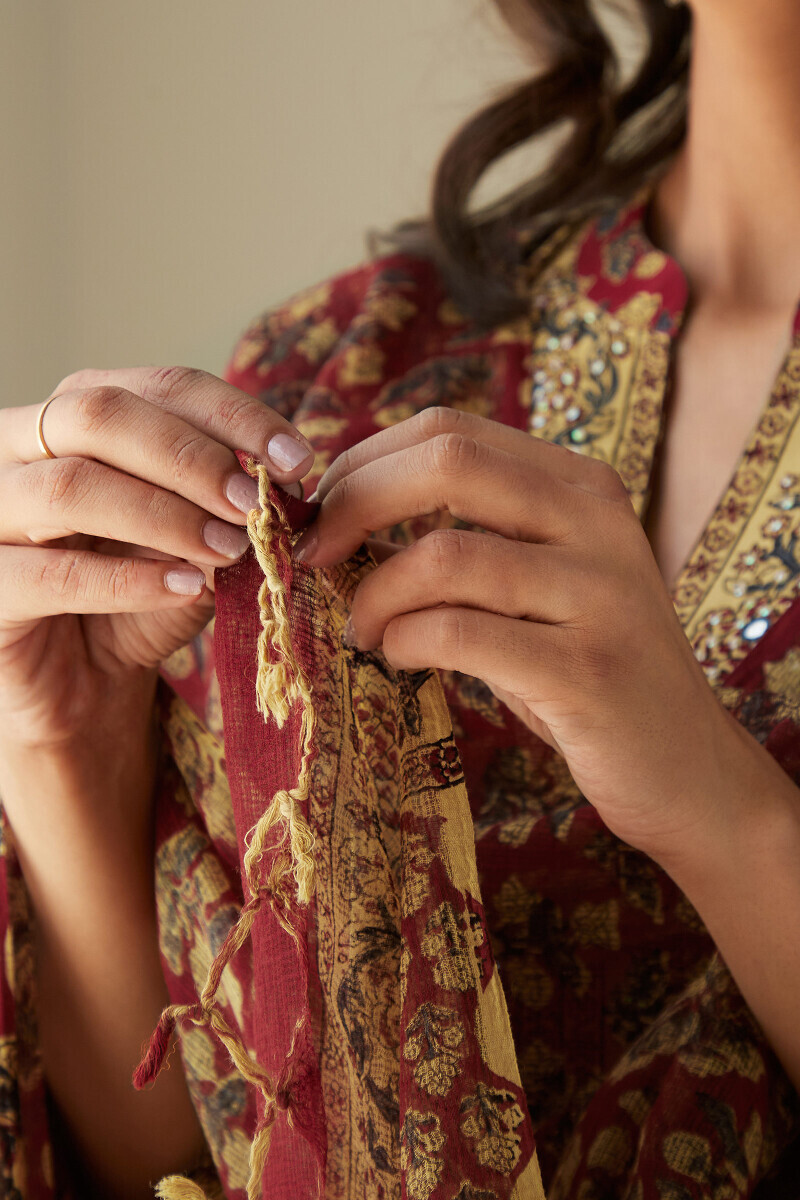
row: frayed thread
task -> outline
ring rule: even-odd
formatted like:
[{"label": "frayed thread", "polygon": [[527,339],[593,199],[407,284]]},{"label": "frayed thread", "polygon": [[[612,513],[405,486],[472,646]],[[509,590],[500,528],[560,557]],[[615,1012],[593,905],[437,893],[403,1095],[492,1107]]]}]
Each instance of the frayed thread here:
[{"label": "frayed thread", "polygon": [[158,1200],[207,1200],[206,1194],[200,1186],[183,1176],[172,1175],[163,1178],[156,1186],[155,1193]]},{"label": "frayed thread", "polygon": [[[302,704],[300,734],[301,760],[296,787],[279,790],[245,840],[247,847],[243,863],[250,895],[211,966],[198,1004],[169,1006],[164,1010],[133,1079],[138,1090],[153,1081],[164,1064],[176,1024],[192,1024],[209,1028],[225,1047],[241,1076],[260,1090],[265,1105],[251,1144],[247,1200],[260,1200],[260,1188],[278,1109],[284,1110],[291,1126],[290,1069],[298,1036],[306,1021],[305,1013],[298,1019],[280,1080],[276,1083],[248,1052],[238,1035],[230,1028],[216,1002],[224,968],[250,935],[255,917],[264,902],[270,902],[278,921],[300,946],[294,904],[308,904],[313,896],[315,877],[313,854],[314,838],[301,809],[309,794],[309,769],[316,723],[310,688],[292,647],[287,609],[286,591],[277,569],[277,555],[289,558],[291,530],[281,510],[272,501],[266,468],[250,460],[247,470],[258,475],[260,508],[249,513],[247,529],[264,576],[258,597],[261,628],[257,650],[256,702],[260,712],[282,729],[296,701]],[[202,1187],[181,1175],[164,1177],[155,1188],[158,1200],[208,1200]],[[281,833],[268,879],[258,878],[265,849],[275,850],[273,830]]]},{"label": "frayed thread", "polygon": [[[286,590],[277,568],[277,556],[289,557],[291,530],[282,511],[271,500],[269,479],[265,466],[251,462],[247,465],[258,473],[260,507],[249,513],[247,529],[264,576],[258,597],[261,626],[257,650],[256,703],[266,720],[271,715],[281,729],[296,701],[302,704],[300,739],[302,757],[297,785],[292,789],[279,791],[250,834],[244,865],[252,891],[257,866],[260,862],[266,838],[274,828],[281,828],[289,843],[290,868],[297,886],[297,898],[300,903],[310,903],[314,888],[313,836],[300,808],[308,799],[309,781],[308,765],[316,722],[309,685],[294,652],[287,613]],[[276,861],[269,882],[270,889],[281,894],[287,864]]]}]

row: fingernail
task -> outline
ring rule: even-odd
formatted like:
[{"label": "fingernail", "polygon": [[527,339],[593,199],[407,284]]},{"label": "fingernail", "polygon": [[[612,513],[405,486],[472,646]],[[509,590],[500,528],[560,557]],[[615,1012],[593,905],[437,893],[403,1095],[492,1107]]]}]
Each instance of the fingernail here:
[{"label": "fingernail", "polygon": [[318,496],[317,489],[307,498],[307,503],[313,503],[317,502]]},{"label": "fingernail", "polygon": [[204,524],[202,532],[203,539],[208,547],[218,553],[232,559],[239,558],[249,546],[249,539],[247,533],[242,529],[219,520],[211,519]]},{"label": "fingernail", "polygon": [[292,471],[305,461],[311,458],[312,452],[306,445],[290,435],[281,433],[272,437],[267,446],[268,454],[274,465],[283,471]]},{"label": "fingernail", "polygon": [[352,618],[348,616],[347,620],[344,627],[342,635],[342,640],[345,645],[350,648],[354,648],[356,645],[356,637],[352,620]]},{"label": "fingernail", "polygon": [[293,551],[293,557],[298,561],[306,562],[313,555],[317,547],[318,539],[316,532],[310,531],[303,535],[294,546]]},{"label": "fingernail", "polygon": [[165,586],[175,594],[184,595],[201,595],[206,585],[206,580],[204,575],[193,567],[175,567],[167,571],[164,578]]},{"label": "fingernail", "polygon": [[227,498],[236,508],[245,513],[249,513],[252,509],[259,506],[259,488],[258,481],[241,472],[229,476],[225,486],[225,494]]}]

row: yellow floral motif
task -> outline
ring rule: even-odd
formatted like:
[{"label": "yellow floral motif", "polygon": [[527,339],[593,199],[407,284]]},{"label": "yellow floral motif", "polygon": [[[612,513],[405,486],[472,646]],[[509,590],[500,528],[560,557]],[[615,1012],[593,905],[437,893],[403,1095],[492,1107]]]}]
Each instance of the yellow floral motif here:
[{"label": "yellow floral motif", "polygon": [[419,410],[419,405],[409,400],[390,405],[382,406],[376,409],[374,415],[374,420],[377,427],[384,428],[393,426],[415,415]]},{"label": "yellow floral motif", "polygon": [[447,1094],[460,1069],[462,1055],[459,1050],[464,1038],[463,1026],[454,1010],[426,1002],[421,1005],[408,1025],[406,1032],[407,1039],[403,1052],[407,1060],[415,1063],[414,1077],[419,1087],[432,1095],[443,1096]]},{"label": "yellow floral motif", "polygon": [[417,306],[396,291],[368,294],[365,300],[364,308],[366,312],[383,326],[393,331],[399,331],[407,321],[417,313]]},{"label": "yellow floral motif", "polygon": [[687,1132],[675,1132],[664,1138],[663,1151],[665,1162],[675,1171],[686,1176],[699,1183],[707,1183],[713,1167],[710,1144],[706,1137]]},{"label": "yellow floral motif", "polygon": [[579,944],[599,946],[611,949],[620,949],[620,939],[618,923],[619,917],[619,905],[615,899],[606,902],[596,903],[587,902],[576,907],[572,916],[572,927]]},{"label": "yellow floral motif", "polygon": [[643,1125],[652,1108],[652,1101],[639,1089],[623,1092],[619,1098],[619,1105],[638,1126]]},{"label": "yellow floral motif", "polygon": [[3,949],[4,971],[7,983],[12,995],[16,995],[16,972],[15,951],[13,929],[10,925],[6,929]]},{"label": "yellow floral motif", "polygon": [[695,1043],[679,1054],[679,1060],[684,1067],[693,1074],[701,1078],[725,1075],[730,1071],[739,1074],[756,1083],[763,1075],[765,1070],[764,1061],[755,1044],[747,1042],[728,1042],[719,1040],[712,1042]]},{"label": "yellow floral motif", "polygon": [[297,342],[297,349],[310,363],[317,363],[324,359],[339,339],[339,334],[336,324],[331,318],[327,318],[311,326],[302,338]]},{"label": "yellow floral motif", "polygon": [[188,643],[171,654],[163,663],[163,670],[169,675],[177,679],[185,679],[195,670],[196,664],[191,643]]},{"label": "yellow floral motif", "polygon": [[525,1118],[512,1092],[502,1089],[494,1089],[479,1081],[475,1092],[462,1101],[460,1108],[462,1118],[460,1128],[464,1136],[474,1142],[473,1151],[480,1165],[506,1175],[511,1173],[519,1160],[521,1138],[515,1131]]},{"label": "yellow floral motif", "polygon": [[166,730],[178,768],[183,778],[176,799],[190,815],[199,810],[211,840],[223,842],[232,847],[236,847],[236,834],[233,812],[224,761],[224,750],[221,742],[209,733],[184,701],[173,693],[163,715]]},{"label": "yellow floral motif", "polygon": [[541,902],[541,896],[531,891],[524,886],[516,875],[511,875],[503,883],[494,900],[494,907],[498,918],[495,922],[493,927],[498,930],[508,925],[526,924],[536,904]]},{"label": "yellow floral motif", "polygon": [[338,373],[338,382],[345,387],[351,387],[377,384],[383,381],[383,367],[385,355],[377,345],[368,344],[364,345],[351,345],[344,351]]},{"label": "yellow floral motif", "polygon": [[649,325],[659,308],[661,301],[659,295],[642,292],[637,294],[618,309],[616,315],[617,319],[621,324],[641,328]]},{"label": "yellow floral motif", "polygon": [[659,251],[652,251],[643,254],[639,259],[634,269],[634,274],[637,278],[645,280],[653,278],[664,272],[667,262],[665,255]]},{"label": "yellow floral motif", "polygon": [[479,975],[475,952],[476,947],[482,942],[482,932],[477,922],[466,916],[457,916],[450,902],[444,902],[434,912],[428,920],[421,946],[424,955],[435,960],[433,970],[436,981],[442,989],[464,991],[479,984]]},{"label": "yellow floral motif", "polygon": [[453,400],[450,406],[453,410],[471,413],[475,415],[490,419],[494,411],[494,405],[490,397],[486,394],[472,394],[463,398]]},{"label": "yellow floral motif", "polygon": [[466,319],[464,315],[453,300],[448,298],[441,303],[437,310],[437,318],[442,324],[449,325],[459,325],[464,323]]},{"label": "yellow floral motif", "polygon": [[[17,1063],[18,1049],[16,1037],[12,1035],[0,1038],[0,1079],[12,1080],[17,1078]],[[14,1099],[11,1090],[7,1088],[0,1088],[0,1128],[10,1126],[14,1118]],[[4,1099],[8,1103],[3,1103]]]},{"label": "yellow floral motif", "polygon": [[743,1138],[742,1147],[750,1174],[755,1175],[756,1169],[760,1161],[764,1142],[763,1128],[761,1118],[758,1112],[754,1112]]},{"label": "yellow floral motif", "polygon": [[793,646],[779,662],[764,663],[764,673],[767,690],[779,699],[783,710],[780,715],[780,719],[789,718],[800,723],[800,650]]},{"label": "yellow floral motif", "polygon": [[295,423],[297,430],[313,444],[317,440],[336,439],[349,424],[346,417],[316,416],[306,418],[299,418]]},{"label": "yellow floral motif", "polygon": [[405,1175],[406,1191],[411,1200],[427,1200],[438,1183],[444,1166],[443,1160],[439,1153],[445,1142],[445,1136],[441,1131],[439,1117],[431,1113],[424,1114],[411,1109],[406,1114],[401,1133],[401,1165]]},{"label": "yellow floral motif", "polygon": [[529,343],[531,335],[531,325],[530,318],[526,315],[501,325],[494,330],[491,338],[492,344],[499,345],[505,343],[523,342]]},{"label": "yellow floral motif", "polygon": [[422,906],[429,893],[428,868],[435,858],[426,839],[421,834],[411,832],[406,838],[403,845],[402,913],[404,917],[412,916]]},{"label": "yellow floral motif", "polygon": [[250,1140],[244,1131],[238,1128],[225,1132],[221,1156],[227,1171],[227,1181],[229,1189],[242,1189],[246,1187],[249,1176]]},{"label": "yellow floral motif", "polygon": [[616,1177],[622,1175],[628,1166],[632,1153],[631,1137],[621,1126],[611,1125],[600,1131],[589,1148],[587,1159],[587,1164],[590,1168],[602,1170],[608,1174]]},{"label": "yellow floral motif", "polygon": [[234,370],[241,373],[246,371],[263,356],[268,341],[263,319],[259,319],[243,334],[235,348],[231,364]]},{"label": "yellow floral motif", "polygon": [[554,988],[552,978],[540,965],[532,955],[524,959],[511,959],[506,969],[510,990],[515,997],[530,1008],[538,1009],[546,1007],[552,998]]},{"label": "yellow floral motif", "polygon": [[295,321],[303,320],[316,310],[321,309],[329,304],[331,295],[331,287],[329,282],[300,291],[285,307],[284,312]]}]

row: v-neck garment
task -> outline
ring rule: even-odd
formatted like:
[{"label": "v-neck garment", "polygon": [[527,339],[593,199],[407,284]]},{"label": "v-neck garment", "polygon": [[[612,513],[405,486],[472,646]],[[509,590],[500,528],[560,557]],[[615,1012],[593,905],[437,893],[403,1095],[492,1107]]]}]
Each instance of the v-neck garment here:
[{"label": "v-neck garment", "polygon": [[[689,291],[687,277],[676,259],[653,246],[646,229],[649,188],[614,212],[594,217],[566,238],[535,278],[529,426],[531,433],[609,463],[619,472],[639,519],[646,520],[660,448],[664,442],[675,347],[685,317]],[[774,625],[800,593],[800,560],[795,554],[800,518],[800,308],[798,304],[787,352],[771,391],[767,395],[715,507],[669,590],[678,616],[711,683],[721,682]]]},{"label": "v-neck garment", "polygon": [[[563,758],[515,717],[480,679],[440,670],[452,731],[436,727],[424,768],[463,769],[474,825],[461,839],[476,854],[470,919],[438,918],[423,935],[425,957],[495,962],[511,1020],[514,1049],[550,1200],[596,1195],[657,1200],[665,1194],[706,1196],[710,1180],[733,1180],[744,1197],[774,1165],[790,1183],[797,1173],[776,1160],[798,1131],[793,1090],[690,903],[657,865],[615,838],[581,794]],[[533,309],[519,319],[487,331],[459,312],[436,265],[417,256],[394,254],[310,289],[255,320],[236,346],[226,379],[292,420],[316,451],[308,492],[332,461],[361,440],[433,406],[465,411],[602,456],[620,471],[639,517],[646,513],[666,414],[665,388],[685,297],[683,274],[649,243],[631,210],[560,231],[527,265]],[[349,973],[321,1033],[320,1087],[329,1124],[326,1196],[361,1200],[412,1192],[417,1200],[454,1200],[444,1161],[455,1161],[439,1125],[440,1099],[452,1089],[470,1088],[452,989],[408,1026],[391,1000],[405,971],[386,921],[399,902],[395,887],[375,890],[375,866],[388,860],[401,887],[428,870],[421,848],[399,849],[394,782],[406,768],[408,746],[396,721],[416,721],[414,694],[426,673],[414,672],[399,692],[388,670],[367,691],[315,675],[323,755],[361,765],[351,800],[357,808],[376,786],[382,801],[340,857],[348,882],[338,901],[343,932],[357,897],[374,906],[364,933],[319,937],[311,963],[319,980],[340,962]],[[674,599],[723,703],[800,784],[800,667],[792,612],[775,620],[793,585],[777,580],[774,592],[734,594],[751,529],[775,516],[770,487],[786,501],[796,493],[781,471],[800,473],[797,438],[787,422],[769,438],[760,428],[748,442],[774,448],[765,465],[754,459],[759,489],[733,493],[738,509],[722,523],[722,547],[708,545],[713,521],[697,546],[717,564],[709,580],[684,569]],[[161,797],[156,879],[162,946],[175,996],[195,996],[198,962],[204,972],[236,887],[236,842],[227,789],[212,655],[186,649],[164,670],[207,726],[173,695],[164,719],[175,767]],[[181,1045],[193,1096],[223,1183],[247,1179],[249,1142],[245,1104],[231,1102],[230,1062],[199,1028]],[[517,1130],[526,1117],[503,1087],[482,1095],[480,1128],[470,1115],[464,1125],[486,1170],[479,1194],[517,1198]],[[414,1120],[385,1138],[375,1133],[400,1105],[396,1057],[376,1048],[376,1032],[415,1041],[402,1069],[431,1085],[414,1094]],[[341,655],[336,624],[326,623],[326,602],[318,606],[318,647],[344,681],[359,655]],[[386,532],[401,544],[439,527],[465,525],[448,512],[416,515]],[[337,858],[326,832],[331,793],[326,785],[308,789],[321,823],[314,827],[318,860]],[[703,641],[702,615],[730,611],[734,623],[722,650]],[[381,1108],[379,1122],[341,1099],[353,1068],[364,1104]],[[735,628],[757,594],[770,616],[749,618],[770,627]],[[6,959],[23,980],[28,943],[13,941]],[[42,1160],[41,1141],[23,1137],[32,1173]],[[353,1125],[368,1138],[364,1156],[350,1155]],[[29,1062],[24,1018],[13,1061]],[[239,1007],[252,1012],[252,994],[242,988]],[[458,1111],[476,1113],[472,1097],[462,1096]],[[474,940],[484,912],[490,936]],[[345,735],[352,715],[361,733]],[[404,1157],[415,1173],[401,1180]],[[227,638],[249,638],[229,625]],[[241,668],[225,700],[240,687]]]}]

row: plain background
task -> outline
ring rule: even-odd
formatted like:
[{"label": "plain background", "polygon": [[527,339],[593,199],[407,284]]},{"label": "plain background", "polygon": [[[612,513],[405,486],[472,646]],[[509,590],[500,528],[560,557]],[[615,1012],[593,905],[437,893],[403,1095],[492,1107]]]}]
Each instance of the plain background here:
[{"label": "plain background", "polygon": [[0,0],[0,405],[39,404],[73,369],[150,363],[194,365],[221,374],[236,339],[253,317],[282,298],[365,258],[364,234],[425,209],[433,164],[451,132],[501,86],[531,69],[485,0],[116,0]]}]

